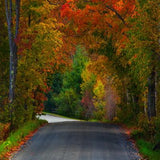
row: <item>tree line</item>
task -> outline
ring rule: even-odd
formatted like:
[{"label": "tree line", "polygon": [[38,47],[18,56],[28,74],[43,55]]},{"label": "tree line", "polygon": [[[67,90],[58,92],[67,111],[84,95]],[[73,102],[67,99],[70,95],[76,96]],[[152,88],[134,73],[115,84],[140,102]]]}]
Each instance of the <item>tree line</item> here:
[{"label": "tree line", "polygon": [[[159,1],[153,0],[141,0],[137,1],[133,0],[116,0],[112,1],[106,0],[92,0],[88,1],[80,0],[62,0],[58,1],[52,0],[35,0],[31,1],[25,0],[6,0],[0,3],[0,18],[1,22],[0,39],[0,82],[1,86],[0,91],[0,121],[3,123],[10,123],[12,128],[16,128],[30,119],[34,119],[37,113],[41,113],[45,106],[46,110],[56,109],[58,113],[85,119],[93,118],[101,120],[106,120],[106,119],[131,123],[135,123],[149,132],[160,123],[160,97],[160,85],[159,80],[160,74],[159,55],[159,17]],[[159,136],[159,131],[155,130],[153,135]],[[146,122],[150,127],[146,128]]]}]

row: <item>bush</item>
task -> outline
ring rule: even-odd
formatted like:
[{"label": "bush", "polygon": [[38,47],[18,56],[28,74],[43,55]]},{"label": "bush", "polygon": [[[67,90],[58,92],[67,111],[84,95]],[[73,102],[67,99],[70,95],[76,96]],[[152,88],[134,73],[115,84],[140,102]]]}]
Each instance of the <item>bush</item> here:
[{"label": "bush", "polygon": [[127,105],[123,104],[119,104],[118,106],[117,113],[117,118],[120,120],[118,121],[126,124],[129,125],[136,125],[137,123],[137,116],[134,111],[133,109],[133,105],[129,104]]},{"label": "bush", "polygon": [[138,126],[141,130],[142,129],[144,137],[145,138],[155,143],[160,142],[160,118],[154,117],[149,121],[147,117],[147,116],[142,113],[141,112],[138,116]]},{"label": "bush", "polygon": [[155,132],[154,139],[154,143],[157,144],[155,143],[160,143],[160,118],[156,118],[158,117],[154,118],[153,119],[152,121],[154,122],[152,122],[154,126],[154,134]]},{"label": "bush", "polygon": [[55,99],[55,101],[58,107],[57,110],[58,114],[60,114],[66,116],[77,118],[81,118],[82,112],[83,112],[83,108],[80,105],[80,98],[78,94],[71,88],[69,89],[68,89],[60,93]]},{"label": "bush", "polygon": [[143,133],[147,133],[148,132],[149,122],[148,118],[147,117],[144,113],[139,113],[138,118],[138,127],[140,128],[145,132]]},{"label": "bush", "polygon": [[131,137],[136,139],[139,138],[143,137],[143,135],[144,135],[142,130],[140,129],[135,129],[137,130],[133,130],[131,134]]},{"label": "bush", "polygon": [[6,139],[8,137],[10,129],[10,123],[5,123],[7,124],[0,123],[0,141],[2,141]]},{"label": "bush", "polygon": [[99,120],[101,120],[102,122],[102,120],[106,118],[104,118],[106,114],[106,112],[105,108],[102,110],[97,110],[93,112],[93,118]]}]

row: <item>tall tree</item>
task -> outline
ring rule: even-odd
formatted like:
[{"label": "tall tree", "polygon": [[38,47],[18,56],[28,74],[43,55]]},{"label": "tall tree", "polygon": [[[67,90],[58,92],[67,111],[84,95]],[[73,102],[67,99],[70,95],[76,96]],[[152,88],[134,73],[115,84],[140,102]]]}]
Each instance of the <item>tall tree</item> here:
[{"label": "tall tree", "polygon": [[[9,51],[8,38],[8,34],[6,24],[6,17],[4,13],[5,13],[5,1],[1,1],[0,4],[0,36],[0,111],[1,109],[0,113],[4,108],[4,103],[8,102],[6,101],[8,96],[8,91],[9,75],[9,67],[8,69],[9,61]],[[3,116],[2,113],[1,115]]]},{"label": "tall tree", "polygon": [[5,0],[6,18],[7,18],[8,30],[9,45],[10,51],[10,70],[9,93],[9,103],[12,104],[14,99],[14,93],[16,77],[17,67],[17,46],[15,42],[15,39],[17,39],[19,28],[20,9],[20,0],[16,0],[15,3],[15,27],[13,24],[14,12],[13,11],[13,1],[11,0]]}]

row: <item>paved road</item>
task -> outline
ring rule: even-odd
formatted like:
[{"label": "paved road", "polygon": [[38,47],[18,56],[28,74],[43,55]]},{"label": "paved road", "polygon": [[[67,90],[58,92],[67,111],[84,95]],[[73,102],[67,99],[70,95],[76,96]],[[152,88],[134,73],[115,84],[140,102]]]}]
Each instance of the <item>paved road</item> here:
[{"label": "paved road", "polygon": [[27,144],[27,145],[22,148],[22,150],[13,157],[12,160],[138,160],[139,158],[135,153],[137,152],[133,149],[129,150],[127,149],[128,143],[125,136],[123,135],[122,131],[119,127],[109,124],[98,123],[84,122],[64,122],[58,123],[50,124],[40,129]]}]

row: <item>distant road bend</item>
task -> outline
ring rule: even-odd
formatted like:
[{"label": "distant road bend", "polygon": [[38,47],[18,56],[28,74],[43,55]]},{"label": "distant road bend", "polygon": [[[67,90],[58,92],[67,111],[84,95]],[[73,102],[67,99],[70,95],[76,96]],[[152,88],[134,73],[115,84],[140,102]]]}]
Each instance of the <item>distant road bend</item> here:
[{"label": "distant road bend", "polygon": [[[131,143],[132,142],[127,141],[127,137],[124,135],[123,130],[119,127],[114,125],[108,124],[87,122],[83,122],[72,120],[62,118],[61,120],[56,117],[52,117],[54,122],[54,119],[57,119],[57,122],[61,122],[60,123],[51,123],[46,126],[41,128],[26,145],[22,147],[20,151],[12,157],[12,160],[139,160],[138,152],[135,150]],[[52,122],[50,116],[46,115],[41,118],[45,119],[49,118],[50,122]]]}]

